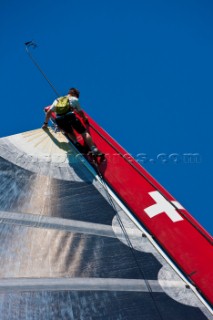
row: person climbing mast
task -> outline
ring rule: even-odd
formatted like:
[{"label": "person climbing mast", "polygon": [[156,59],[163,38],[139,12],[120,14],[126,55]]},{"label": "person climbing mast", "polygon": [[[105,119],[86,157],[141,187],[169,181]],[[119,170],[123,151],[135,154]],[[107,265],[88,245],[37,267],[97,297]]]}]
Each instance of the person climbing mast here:
[{"label": "person climbing mast", "polygon": [[52,112],[56,112],[56,118],[55,120],[57,125],[63,130],[64,130],[72,142],[77,146],[78,143],[74,134],[73,128],[80,134],[81,134],[83,138],[85,143],[89,148],[94,155],[102,154],[95,145],[90,134],[89,133],[78,118],[75,115],[74,111],[82,118],[85,124],[87,124],[88,120],[81,108],[79,101],[80,91],[75,88],[70,88],[68,94],[68,95],[59,98],[55,100],[47,112],[44,123],[42,127],[44,129],[46,129]]}]

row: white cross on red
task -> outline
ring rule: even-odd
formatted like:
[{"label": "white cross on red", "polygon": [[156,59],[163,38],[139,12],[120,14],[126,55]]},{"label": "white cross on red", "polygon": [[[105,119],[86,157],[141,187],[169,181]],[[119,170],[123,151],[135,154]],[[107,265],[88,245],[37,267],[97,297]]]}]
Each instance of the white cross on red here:
[{"label": "white cross on red", "polygon": [[154,199],[156,203],[144,209],[144,210],[149,217],[152,218],[157,215],[162,214],[160,213],[165,213],[173,222],[177,222],[183,220],[182,216],[179,214],[175,208],[175,207],[179,209],[183,209],[183,208],[177,201],[173,201],[171,202],[175,205],[174,206],[167,200],[157,191],[152,191],[154,192],[149,192],[149,195]]}]

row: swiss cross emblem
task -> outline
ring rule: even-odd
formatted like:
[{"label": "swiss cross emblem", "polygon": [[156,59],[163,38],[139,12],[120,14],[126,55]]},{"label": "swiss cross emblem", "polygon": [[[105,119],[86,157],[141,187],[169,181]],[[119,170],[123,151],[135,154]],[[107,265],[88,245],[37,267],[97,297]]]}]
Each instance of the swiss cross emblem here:
[{"label": "swiss cross emblem", "polygon": [[177,222],[183,220],[182,216],[180,215],[176,209],[183,209],[183,207],[176,201],[172,201],[173,205],[167,200],[157,191],[152,191],[154,192],[149,192],[149,194],[153,199],[155,202],[156,203],[152,205],[144,209],[144,210],[149,217],[151,218],[155,217],[155,216],[163,213],[167,215],[173,222]]}]

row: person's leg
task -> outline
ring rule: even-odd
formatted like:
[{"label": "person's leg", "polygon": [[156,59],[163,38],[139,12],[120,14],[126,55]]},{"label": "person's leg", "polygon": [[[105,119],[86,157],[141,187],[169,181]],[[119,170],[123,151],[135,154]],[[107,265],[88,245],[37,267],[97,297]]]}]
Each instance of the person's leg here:
[{"label": "person's leg", "polygon": [[75,135],[72,129],[71,123],[69,123],[69,118],[68,120],[66,116],[57,116],[55,122],[56,120],[56,123],[59,127],[61,129],[67,134],[69,138],[74,144],[77,143],[77,140]]},{"label": "person's leg", "polygon": [[81,134],[83,138],[85,143],[94,154],[101,155],[101,152],[99,151],[95,145],[91,136],[87,131],[86,129],[81,122],[75,115],[74,113],[69,113],[68,118],[69,116],[70,122],[71,124],[74,129],[80,134]]},{"label": "person's leg", "polygon": [[83,138],[85,143],[90,149],[91,150],[95,148],[95,146],[91,136],[86,130],[86,129],[78,118],[73,114],[70,117],[70,119],[72,126],[78,133],[82,135]]},{"label": "person's leg", "polygon": [[75,145],[77,142],[77,140],[75,135],[72,131],[72,133],[67,133],[68,136],[72,143],[73,142]]},{"label": "person's leg", "polygon": [[90,135],[86,130],[83,134],[82,132],[82,136],[86,145],[91,149],[94,145],[94,143],[91,136]]}]

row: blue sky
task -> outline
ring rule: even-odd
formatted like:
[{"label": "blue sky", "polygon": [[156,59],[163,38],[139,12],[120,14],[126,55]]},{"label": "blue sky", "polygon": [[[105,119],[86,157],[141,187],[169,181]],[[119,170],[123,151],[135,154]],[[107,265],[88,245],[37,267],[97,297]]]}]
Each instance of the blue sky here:
[{"label": "blue sky", "polygon": [[[213,97],[212,93],[213,77],[213,5],[211,0],[174,0],[150,1],[136,0],[80,0],[76,1],[68,0],[54,1],[46,0],[28,1],[2,0],[0,4],[0,23],[1,45],[0,57],[1,69],[0,77],[1,93],[1,116],[0,137],[18,133],[40,127],[43,121],[43,107],[51,103],[55,97],[54,93],[34,66],[25,52],[24,41],[35,40],[39,46],[31,52],[62,96],[73,85],[81,90],[81,103],[85,110],[129,152],[138,159],[142,159],[138,154],[142,153],[147,155],[147,160],[143,166],[213,235],[212,190],[213,171],[212,166],[212,118]],[[188,163],[184,154],[198,154],[197,163]],[[174,161],[174,154],[178,155],[178,162]]]}]

